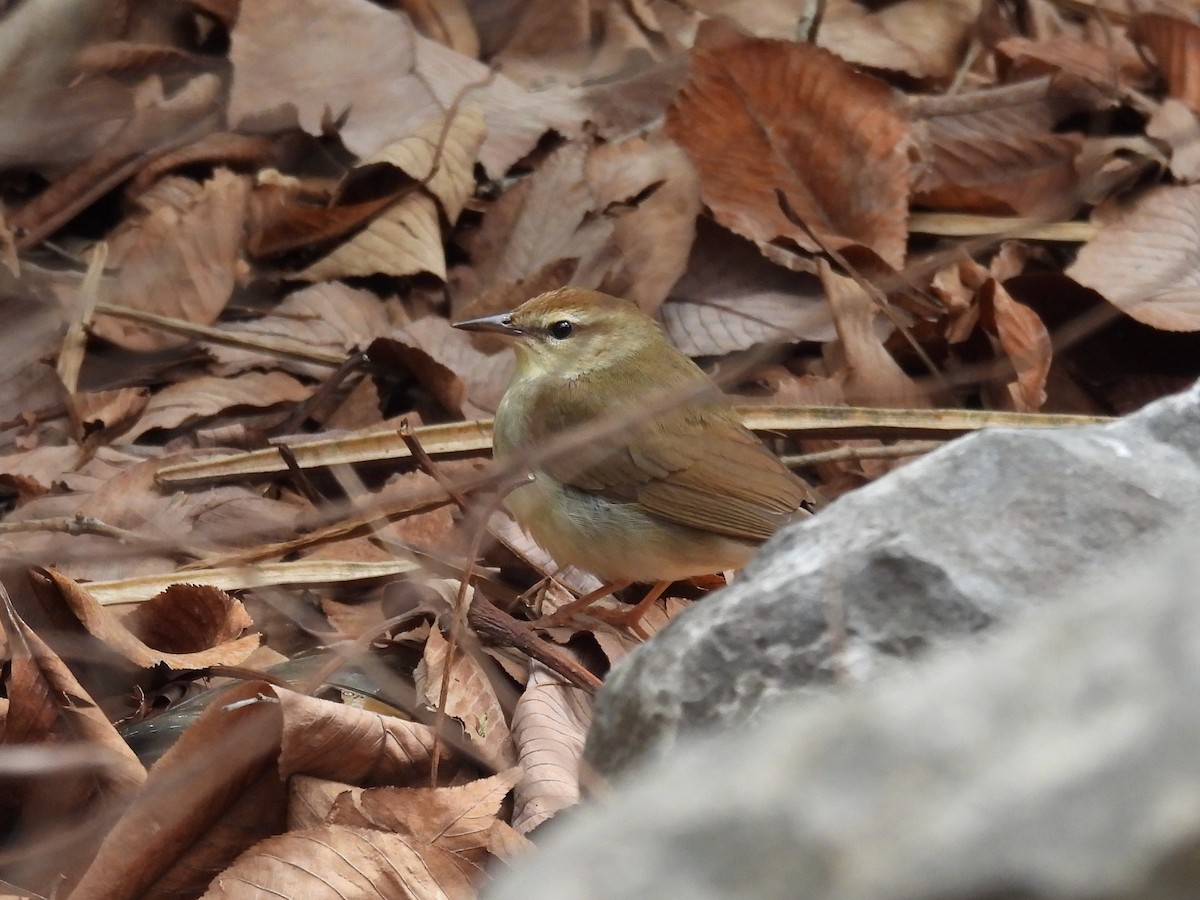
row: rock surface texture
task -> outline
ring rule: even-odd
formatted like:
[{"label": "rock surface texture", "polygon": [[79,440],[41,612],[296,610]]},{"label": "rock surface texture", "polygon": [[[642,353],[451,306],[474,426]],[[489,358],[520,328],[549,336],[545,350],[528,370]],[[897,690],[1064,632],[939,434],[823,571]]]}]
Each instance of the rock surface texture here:
[{"label": "rock surface texture", "polygon": [[[769,705],[837,683],[866,680],[915,652],[980,632],[1029,608],[1057,599],[1068,588],[1090,579],[1114,579],[1129,562],[1152,551],[1200,506],[1200,386],[1109,425],[1063,430],[993,430],[965,437],[834,503],[815,518],[781,531],[735,584],[695,606],[613,672],[600,695],[584,758],[589,766],[610,777],[662,757],[680,737],[709,735],[751,718]],[[947,712],[949,720],[973,714],[970,705]]]},{"label": "rock surface texture", "polygon": [[751,727],[694,745],[622,782],[614,793],[553,826],[536,855],[495,884],[490,900],[793,898],[832,900],[1147,898],[1153,900],[1196,897],[1200,878],[1200,565],[1194,520],[1166,553],[1111,556],[1108,583],[1082,588],[1000,632],[984,651],[961,646],[855,691],[781,708]]}]

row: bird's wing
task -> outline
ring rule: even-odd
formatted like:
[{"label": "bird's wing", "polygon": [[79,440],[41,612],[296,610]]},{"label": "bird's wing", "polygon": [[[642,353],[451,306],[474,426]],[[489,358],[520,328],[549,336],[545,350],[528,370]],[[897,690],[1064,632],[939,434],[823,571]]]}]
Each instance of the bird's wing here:
[{"label": "bird's wing", "polygon": [[648,513],[665,520],[745,540],[763,541],[813,500],[807,485],[789,470],[728,410],[719,407],[668,415],[634,430],[623,438],[624,445],[612,450],[593,450],[551,463],[546,470],[566,485],[619,502],[637,503]]}]

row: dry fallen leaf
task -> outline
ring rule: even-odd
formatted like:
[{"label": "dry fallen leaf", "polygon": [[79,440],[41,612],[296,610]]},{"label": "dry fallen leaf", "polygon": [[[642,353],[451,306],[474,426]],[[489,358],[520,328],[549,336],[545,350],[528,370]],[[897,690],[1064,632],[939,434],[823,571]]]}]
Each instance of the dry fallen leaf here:
[{"label": "dry fallen leaf", "polygon": [[44,570],[31,576],[34,587],[44,605],[51,609],[60,603],[65,604],[87,633],[135,666],[146,669],[161,666],[177,671],[201,669],[216,665],[236,665],[244,661],[259,645],[260,634],[241,635],[253,623],[241,603],[218,589],[182,584],[171,587],[124,620],[97,602],[82,585],[54,570]]},{"label": "dry fallen leaf", "polygon": [[573,805],[579,800],[578,767],[586,732],[592,717],[591,698],[583,691],[568,686],[540,664],[531,665],[529,680],[513,714],[512,724],[513,738],[518,750],[519,763],[524,773],[515,790],[515,805],[512,825],[518,832],[526,833],[564,809]]},{"label": "dry fallen leaf", "polygon": [[1093,219],[1101,226],[1098,235],[1080,250],[1074,262],[1065,273],[1081,284],[1094,289],[1134,319],[1157,328],[1174,331],[1200,331],[1200,186],[1184,187],[1159,187],[1145,192],[1126,205],[1110,203],[1098,209]]},{"label": "dry fallen leaf", "polygon": [[156,428],[171,429],[236,408],[264,408],[300,402],[308,397],[311,391],[294,378],[282,372],[249,372],[238,376],[216,377],[201,377],[167,387],[152,397],[138,423],[125,433],[126,439],[133,440]]},{"label": "dry fallen leaf", "polygon": [[418,695],[430,709],[444,708],[446,714],[460,721],[468,740],[479,745],[486,756],[499,762],[511,761],[513,754],[512,741],[506,719],[498,698],[479,662],[467,651],[461,648],[455,654],[444,705],[440,701],[443,681],[450,647],[438,628],[434,626],[425,645],[422,661],[414,675]]},{"label": "dry fallen leaf", "polygon": [[[207,325],[215,321],[229,300],[237,277],[241,234],[249,188],[248,180],[221,168],[203,186],[182,177],[168,177],[137,199],[144,215],[129,220],[110,237],[109,268],[118,271],[116,275],[101,282],[100,298],[109,303]],[[100,316],[93,322],[93,332],[128,349],[155,350],[179,345],[183,339],[158,330],[150,330],[121,319]]]},{"label": "dry fallen leaf", "polygon": [[486,129],[476,107],[460,109],[451,122],[445,125],[441,116],[429,120],[412,134],[384,148],[364,162],[368,165],[389,164],[419,181],[429,180],[422,189],[405,193],[396,203],[374,217],[363,230],[300,273],[300,277],[315,281],[379,274],[402,276],[429,273],[445,279],[446,270],[441,229],[442,217],[453,225],[474,187],[473,166]]},{"label": "dry fallen leaf", "polygon": [[216,878],[200,900],[247,900],[264,897],[264,891],[274,896],[304,898],[308,900],[344,900],[349,897],[410,898],[414,900],[468,900],[475,895],[471,880],[454,854],[400,835],[377,830],[330,825],[275,836],[255,845]]},{"label": "dry fallen leaf", "polygon": [[668,133],[686,149],[699,172],[702,197],[719,223],[763,245],[784,237],[810,252],[822,249],[806,231],[787,220],[774,198],[780,189],[798,215],[819,240],[837,249],[863,243],[896,268],[904,263],[909,182],[908,129],[897,94],[883,82],[855,70],[833,54],[811,45],[743,38],[712,21],[702,24],[693,53],[689,80],[668,113]]}]

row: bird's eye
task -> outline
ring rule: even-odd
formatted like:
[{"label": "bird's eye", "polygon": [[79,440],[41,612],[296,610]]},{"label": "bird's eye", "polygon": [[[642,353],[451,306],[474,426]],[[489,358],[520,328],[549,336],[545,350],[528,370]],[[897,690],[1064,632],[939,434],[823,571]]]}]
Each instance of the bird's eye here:
[{"label": "bird's eye", "polygon": [[566,320],[559,320],[550,325],[549,332],[553,338],[560,340],[564,339],[570,336],[573,330],[573,326],[571,322]]}]

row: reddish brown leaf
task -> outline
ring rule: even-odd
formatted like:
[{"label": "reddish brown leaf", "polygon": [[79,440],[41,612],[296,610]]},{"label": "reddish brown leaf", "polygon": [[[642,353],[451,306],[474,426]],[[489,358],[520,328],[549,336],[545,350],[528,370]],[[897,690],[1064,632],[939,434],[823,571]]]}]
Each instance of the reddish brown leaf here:
[{"label": "reddish brown leaf", "polygon": [[22,745],[82,747],[93,757],[93,765],[51,771],[49,775],[25,777],[14,783],[6,778],[0,792],[7,804],[12,793],[21,810],[14,834],[24,840],[68,839],[70,851],[60,845],[72,862],[28,861],[26,875],[35,882],[80,868],[99,840],[105,817],[134,794],[147,777],[144,768],[89,695],[58,656],[20,619],[5,589],[0,584],[0,617],[3,621],[10,667],[6,681],[8,698],[0,726],[0,742],[11,749]]},{"label": "reddish brown leaf", "polygon": [[839,371],[847,400],[852,404],[891,407],[927,406],[930,401],[887,351],[876,329],[879,307],[852,278],[835,274],[822,259],[819,263],[821,278],[834,314],[841,354]]},{"label": "reddish brown leaf", "polygon": [[1016,370],[1017,382],[1008,386],[1012,409],[1029,413],[1040,410],[1046,402],[1046,385],[1052,358],[1052,344],[1049,333],[1041,319],[1033,309],[1014,300],[997,280],[989,278],[981,293],[981,301],[1001,348]]},{"label": "reddish brown leaf", "polygon": [[922,203],[939,208],[1051,218],[1071,215],[1080,203],[1075,190],[1078,179],[1073,162],[1082,145],[1081,135],[1056,133],[1051,130],[1063,110],[1063,101],[1049,94],[1050,79],[1041,80],[954,95],[915,98],[910,104],[915,136],[922,160],[914,187]]},{"label": "reddish brown leaf", "polygon": [[1188,106],[1193,112],[1200,113],[1200,25],[1171,16],[1151,13],[1137,16],[1134,22],[1133,36],[1151,51],[1157,60],[1171,97],[1179,100]]},{"label": "reddish brown leaf", "polygon": [[720,223],[760,244],[784,237],[812,252],[820,249],[805,230],[791,223],[780,211],[774,192],[781,189],[800,218],[821,240],[837,248],[856,243],[865,244],[895,267],[902,265],[905,251],[908,184],[908,129],[895,92],[881,81],[856,71],[839,58],[812,45],[744,38],[711,21],[702,24],[693,54],[689,81],[668,113],[668,133],[686,149],[699,171],[702,197]]}]

